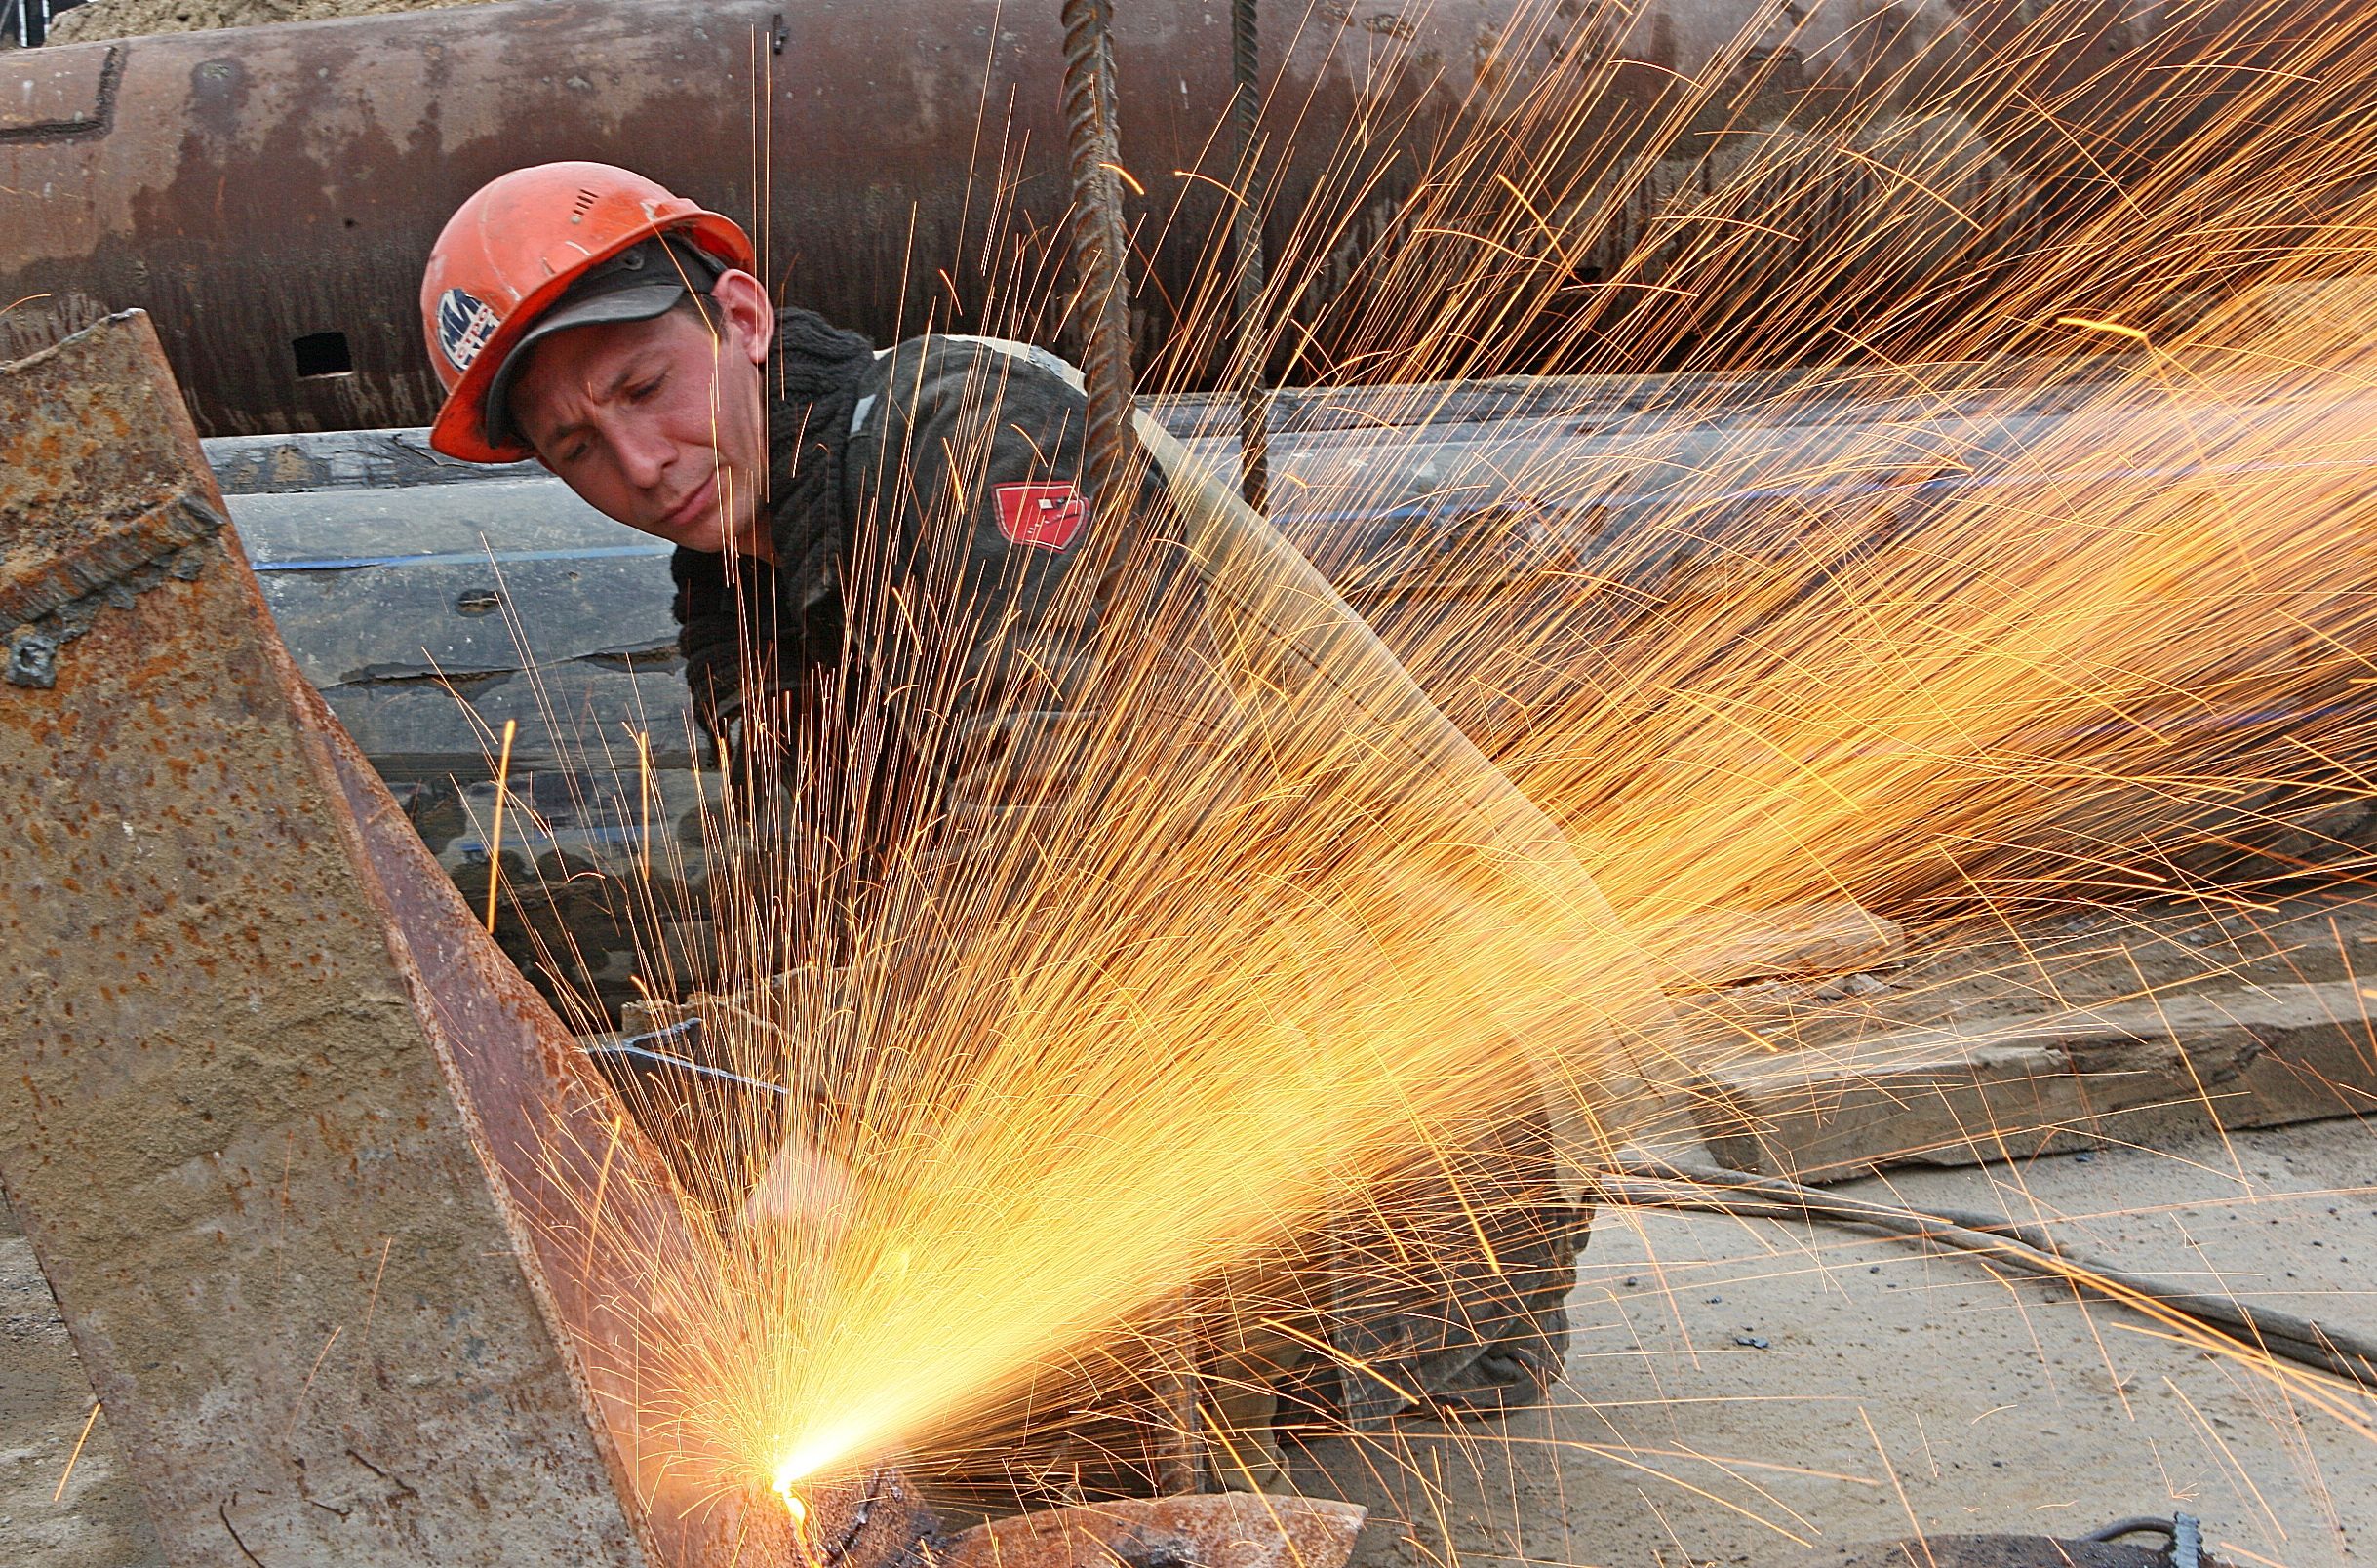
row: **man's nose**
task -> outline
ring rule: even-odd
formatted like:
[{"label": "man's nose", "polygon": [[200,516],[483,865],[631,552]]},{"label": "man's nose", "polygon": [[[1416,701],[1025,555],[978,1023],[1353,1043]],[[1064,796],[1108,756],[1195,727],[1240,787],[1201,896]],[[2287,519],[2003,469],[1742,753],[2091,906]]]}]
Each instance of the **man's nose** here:
[{"label": "man's nose", "polygon": [[641,426],[640,421],[623,421],[614,443],[624,479],[637,490],[650,490],[658,485],[676,455],[675,444],[662,433]]}]

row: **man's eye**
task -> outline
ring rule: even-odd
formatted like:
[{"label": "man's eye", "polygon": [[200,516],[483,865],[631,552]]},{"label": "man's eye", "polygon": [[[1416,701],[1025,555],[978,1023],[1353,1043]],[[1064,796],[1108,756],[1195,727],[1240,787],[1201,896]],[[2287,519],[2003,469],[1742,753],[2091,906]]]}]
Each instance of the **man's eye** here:
[{"label": "man's eye", "polygon": [[666,377],[659,376],[640,385],[631,387],[629,395],[633,401],[640,402],[645,401],[657,392]]}]

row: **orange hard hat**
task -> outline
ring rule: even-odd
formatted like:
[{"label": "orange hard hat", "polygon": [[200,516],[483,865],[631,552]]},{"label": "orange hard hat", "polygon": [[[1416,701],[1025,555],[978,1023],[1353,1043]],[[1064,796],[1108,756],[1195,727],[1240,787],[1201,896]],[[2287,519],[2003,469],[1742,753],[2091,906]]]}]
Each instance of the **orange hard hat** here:
[{"label": "orange hard hat", "polygon": [[[555,162],[513,171],[478,189],[449,219],[433,248],[424,272],[420,301],[427,350],[448,395],[431,428],[430,445],[445,454],[479,462],[512,462],[533,454],[500,412],[490,419],[489,391],[508,385],[511,362],[545,313],[591,271],[661,236],[687,244],[717,266],[750,271],[756,259],[752,244],[740,226],[628,170],[591,162]],[[600,319],[637,319],[621,309]]]}]

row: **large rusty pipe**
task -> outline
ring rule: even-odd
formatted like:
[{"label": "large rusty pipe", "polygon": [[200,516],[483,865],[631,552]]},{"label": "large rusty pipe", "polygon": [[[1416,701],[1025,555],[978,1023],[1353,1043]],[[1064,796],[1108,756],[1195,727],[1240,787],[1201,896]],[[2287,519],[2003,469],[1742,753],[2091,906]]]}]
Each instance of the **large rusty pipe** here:
[{"label": "large rusty pipe", "polygon": [[[1056,6],[965,0],[537,0],[520,3],[61,46],[0,58],[0,356],[33,349],[109,310],[139,305],[153,314],[203,434],[245,434],[426,423],[437,392],[414,316],[419,263],[446,215],[485,178],[531,161],[580,156],[628,163],[754,225],[779,294],[886,340],[931,326],[1051,338],[1064,312],[1060,236],[1066,200]],[[1395,252],[1414,192],[1500,171],[1457,149],[1503,145],[1524,178],[1565,191],[1687,186],[1729,126],[1755,141],[1774,126],[1846,103],[1884,113],[1899,99],[2000,105],[1986,133],[2048,208],[2084,209],[2332,20],[2331,5],[2137,7],[2122,0],[1327,0],[1266,11],[1263,205],[1278,314],[1308,369],[1362,341],[1362,277]],[[1133,180],[1135,348],[1156,387],[1206,382],[1219,370],[1233,185],[1229,0],[1132,0],[1116,14],[1123,160]],[[1563,246],[1594,275],[1641,242],[1657,204],[1627,194]],[[1212,354],[1164,356],[1195,319]]]},{"label": "large rusty pipe", "polygon": [[[971,0],[544,0],[59,47],[0,63],[0,303],[37,295],[0,318],[0,354],[28,350],[109,310],[139,305],[153,314],[206,435],[425,423],[437,393],[415,315],[420,264],[443,218],[478,183],[527,162],[583,157],[629,164],[754,226],[780,295],[888,339],[933,323],[966,327],[1020,298],[1053,319],[1050,248],[1066,209],[1056,8]],[[1227,0],[1172,0],[1123,7],[1117,23],[1125,157],[1148,195],[1133,208],[1171,222],[1152,253],[1149,294],[1177,307],[1199,288],[1203,241],[1223,219],[1229,149],[1217,137],[1231,98]],[[1457,70],[1381,71],[1388,58],[1470,62],[1521,0],[1483,0],[1406,36],[1335,21],[1304,28],[1272,76],[1280,142],[1298,117],[1321,129],[1278,176],[1287,209],[1313,192],[1340,131],[1361,112],[1420,114],[1375,157],[1418,144],[1469,85]]]}]

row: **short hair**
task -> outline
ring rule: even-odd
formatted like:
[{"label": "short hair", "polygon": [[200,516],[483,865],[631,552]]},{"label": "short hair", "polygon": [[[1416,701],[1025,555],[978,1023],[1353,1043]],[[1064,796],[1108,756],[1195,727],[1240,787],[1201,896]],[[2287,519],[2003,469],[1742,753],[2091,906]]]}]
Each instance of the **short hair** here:
[{"label": "short hair", "polygon": [[713,307],[712,297],[707,289],[689,287],[678,300],[669,307],[671,312],[686,312],[693,315],[708,331],[715,334],[722,331],[723,322]]}]

